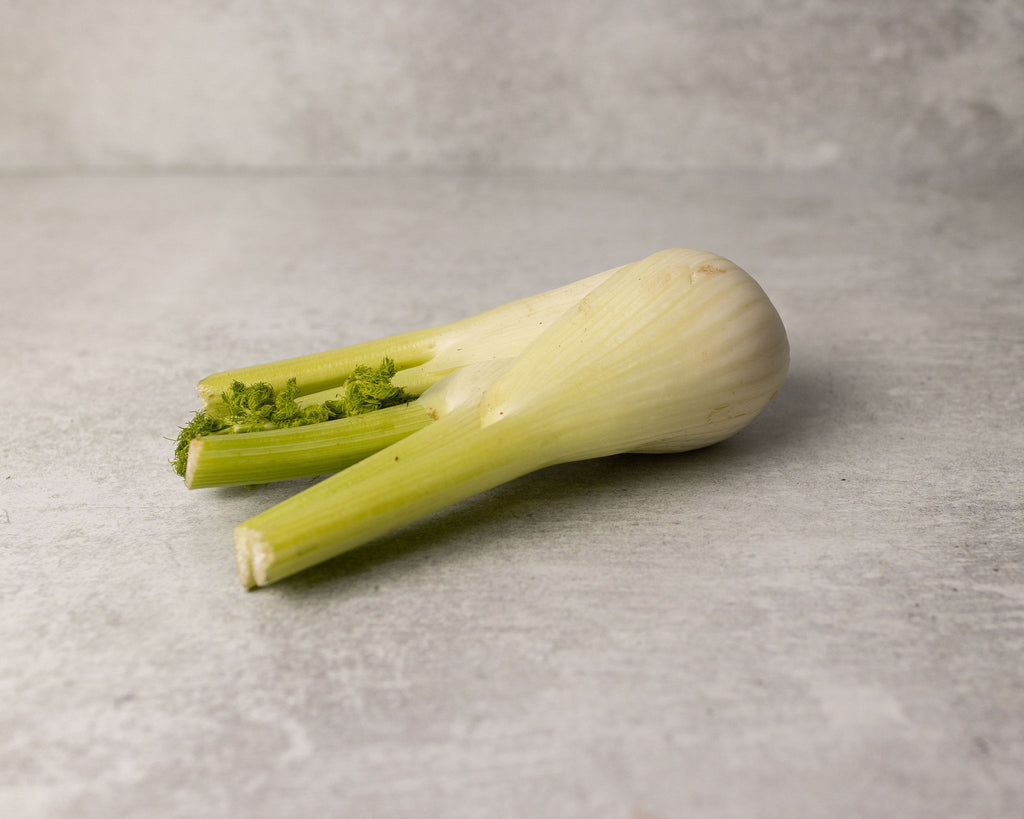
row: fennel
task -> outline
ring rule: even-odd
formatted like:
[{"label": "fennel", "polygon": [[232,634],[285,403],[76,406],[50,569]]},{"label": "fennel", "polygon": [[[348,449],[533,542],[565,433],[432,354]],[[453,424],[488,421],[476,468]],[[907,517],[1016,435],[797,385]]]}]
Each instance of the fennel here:
[{"label": "fennel", "polygon": [[[548,465],[626,452],[680,452],[715,443],[739,431],[763,409],[785,381],[790,351],[782,321],[764,292],[748,274],[725,258],[695,250],[669,250],[559,289],[460,322],[327,353],[210,377],[199,384],[210,417],[225,417],[231,401],[218,398],[218,388],[247,377],[283,388],[295,377],[307,400],[321,398],[361,364],[386,355],[397,363],[392,385],[415,399],[401,405],[339,420],[260,432],[200,436],[188,445],[188,471],[197,487],[202,461],[215,456],[220,440],[237,439],[237,445],[225,444],[221,477],[251,484],[244,462],[264,465],[262,475],[285,474],[270,467],[299,452],[336,447],[339,472],[235,528],[235,550],[240,579],[247,588],[269,584],[383,535],[464,498]],[[347,447],[347,429],[360,444]]]}]

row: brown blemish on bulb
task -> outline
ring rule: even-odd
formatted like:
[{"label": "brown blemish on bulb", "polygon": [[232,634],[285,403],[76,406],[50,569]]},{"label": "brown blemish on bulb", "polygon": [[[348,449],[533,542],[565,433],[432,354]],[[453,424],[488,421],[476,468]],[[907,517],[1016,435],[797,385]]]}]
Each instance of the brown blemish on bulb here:
[{"label": "brown blemish on bulb", "polygon": [[706,415],[705,422],[709,424],[725,421],[732,421],[746,416],[749,412],[733,412],[730,404],[723,404],[715,407]]},{"label": "brown blemish on bulb", "polygon": [[708,263],[704,263],[695,268],[690,277],[691,285],[694,285],[701,281],[716,276],[726,274],[726,269],[718,264]]},{"label": "brown blemish on bulb", "polygon": [[714,421],[719,420],[719,418],[723,413],[727,413],[731,406],[727,404],[723,404],[715,407],[708,413],[705,419],[706,424],[710,424]]}]

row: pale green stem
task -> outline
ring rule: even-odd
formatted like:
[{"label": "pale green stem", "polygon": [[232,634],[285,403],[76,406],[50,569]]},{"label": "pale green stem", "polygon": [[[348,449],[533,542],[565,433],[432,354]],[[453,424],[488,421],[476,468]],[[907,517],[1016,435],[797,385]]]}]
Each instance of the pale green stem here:
[{"label": "pale green stem", "polygon": [[470,363],[516,355],[536,336],[595,287],[613,274],[613,270],[600,273],[559,288],[511,302],[458,321],[323,352],[216,373],[201,380],[197,388],[205,410],[212,416],[218,416],[221,395],[237,380],[245,384],[265,382],[280,390],[292,377],[297,380],[300,395],[336,389],[361,365],[375,366],[385,357],[392,358],[398,370],[392,383],[417,396],[445,375]]},{"label": "pale green stem", "polygon": [[356,547],[447,506],[545,466],[530,426],[511,419],[482,427],[477,406],[461,408],[407,438],[246,521],[235,529],[235,546],[241,580],[247,588],[269,584]]},{"label": "pale green stem", "polygon": [[191,489],[233,485],[252,485],[296,478],[330,474],[341,470],[427,426],[435,420],[429,409],[416,402],[405,404],[347,418],[296,427],[239,433],[214,434],[194,439],[190,445],[184,483]]},{"label": "pale green stem", "polygon": [[198,391],[207,413],[217,415],[221,393],[228,391],[233,381],[249,384],[260,382],[270,383],[275,389],[282,389],[292,377],[297,380],[301,395],[337,388],[350,376],[358,365],[377,365],[385,357],[392,358],[399,370],[414,367],[431,359],[438,340],[446,330],[445,326],[415,331],[378,340],[327,351],[215,373],[204,378],[198,383]]}]

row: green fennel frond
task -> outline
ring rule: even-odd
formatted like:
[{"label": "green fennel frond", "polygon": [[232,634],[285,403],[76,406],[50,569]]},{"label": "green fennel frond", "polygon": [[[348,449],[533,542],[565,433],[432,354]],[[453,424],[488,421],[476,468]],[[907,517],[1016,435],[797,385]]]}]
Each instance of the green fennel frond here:
[{"label": "green fennel frond", "polygon": [[392,384],[396,369],[394,361],[389,358],[384,358],[380,367],[362,366],[357,367],[344,385],[344,394],[340,399],[327,401],[324,405],[335,417],[346,417],[365,413],[406,402],[410,399],[405,390]]},{"label": "green fennel frond", "polygon": [[199,410],[180,432],[176,442],[172,464],[178,476],[184,476],[188,460],[189,444],[196,438],[213,434],[236,433],[307,425],[362,414],[408,402],[413,397],[391,383],[396,371],[395,362],[385,357],[379,367],[359,365],[341,387],[339,397],[319,404],[302,406],[297,399],[300,393],[296,378],[291,379],[279,391],[265,381],[248,385],[234,380],[229,389],[221,393],[223,409],[217,418]]},{"label": "green fennel frond", "polygon": [[224,420],[212,418],[203,411],[197,411],[187,425],[181,429],[176,441],[174,455],[172,462],[175,472],[180,476],[184,476],[186,469],[190,442],[194,439],[203,436],[217,433],[225,429],[229,425]]}]

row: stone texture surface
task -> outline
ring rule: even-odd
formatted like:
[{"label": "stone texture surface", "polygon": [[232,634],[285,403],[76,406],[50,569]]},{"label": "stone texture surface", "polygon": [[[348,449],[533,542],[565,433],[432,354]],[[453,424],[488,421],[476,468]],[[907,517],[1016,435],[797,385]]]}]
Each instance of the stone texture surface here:
[{"label": "stone texture surface", "polygon": [[[4,391],[0,451],[0,814],[12,817],[581,817],[1014,817],[1024,802],[1024,517],[1021,510],[1024,192],[1019,175],[955,184],[822,172],[811,174],[344,174],[329,176],[9,176],[0,180],[0,345]],[[187,493],[168,468],[169,440],[194,406],[192,383],[211,370],[320,349],[458,317],[674,245],[706,246],[734,259],[758,277],[786,319],[794,352],[791,379],[765,414],[731,442],[682,456],[616,458],[549,469],[496,490],[278,586],[247,595],[236,585],[230,527],[304,485]],[[77,133],[75,158],[111,159],[114,149],[99,130]],[[260,146],[261,132],[249,142],[257,157],[279,156],[285,141]],[[151,150],[172,161],[181,147],[173,133]],[[226,4],[206,4],[213,23],[227,21]],[[380,26],[399,26],[386,3]]]},{"label": "stone texture surface", "polygon": [[4,0],[0,10],[0,167],[355,168],[390,166],[449,168],[753,169],[1021,167],[1024,151],[1024,14],[1020,0],[866,0],[850,4],[831,0],[634,0],[630,1],[378,0],[363,2],[160,0],[68,2],[57,0]]}]

